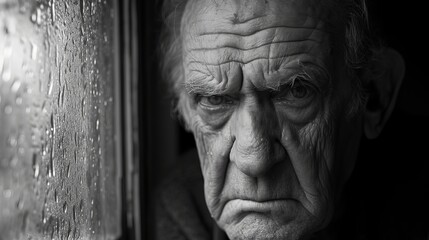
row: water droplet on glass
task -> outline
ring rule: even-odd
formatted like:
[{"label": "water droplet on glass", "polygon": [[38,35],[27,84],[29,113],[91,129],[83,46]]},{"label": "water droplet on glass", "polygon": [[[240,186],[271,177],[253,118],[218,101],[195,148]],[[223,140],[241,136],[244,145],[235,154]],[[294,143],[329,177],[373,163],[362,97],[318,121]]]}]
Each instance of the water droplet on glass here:
[{"label": "water droplet on glass", "polygon": [[85,107],[86,103],[85,98],[83,98],[81,104],[81,113],[83,118],[85,118]]},{"label": "water droplet on glass", "polygon": [[16,203],[16,207],[18,210],[22,210],[24,205],[23,197],[22,196],[20,197],[19,198]]},{"label": "water droplet on glass", "polygon": [[60,107],[61,107],[65,106],[64,105],[65,91],[66,93],[65,85],[64,85],[61,92],[60,99],[61,99],[60,104],[61,102]]},{"label": "water droplet on glass", "polygon": [[13,110],[12,106],[8,105],[7,104],[4,108],[5,115],[6,114],[11,114]]},{"label": "water droplet on glass", "polygon": [[84,203],[83,199],[81,199],[79,204],[79,208],[80,212],[83,212]]},{"label": "water droplet on glass", "polygon": [[9,189],[5,189],[3,192],[3,196],[6,198],[10,198],[12,194],[12,191]]},{"label": "water droplet on glass", "polygon": [[67,168],[67,178],[71,177],[70,176],[70,163],[68,163]]},{"label": "water droplet on glass", "polygon": [[58,74],[58,84],[60,88],[62,85],[62,70],[61,72],[62,68],[62,62],[59,63]]},{"label": "water droplet on glass", "polygon": [[53,78],[52,73],[49,73],[49,79],[47,87],[48,87],[48,95],[49,97],[52,93],[53,87]]},{"label": "water droplet on glass", "polygon": [[57,104],[59,108],[60,106],[62,92],[62,89],[60,87],[57,98]]},{"label": "water droplet on glass", "polygon": [[82,19],[82,23],[86,22],[85,21],[85,17],[84,15],[85,9],[85,0],[81,0],[80,3],[80,7]]},{"label": "water droplet on glass", "polygon": [[30,18],[33,23],[36,23],[37,19],[37,15],[35,11],[33,14],[32,12],[31,18]]},{"label": "water droplet on glass", "polygon": [[72,210],[73,216],[73,220],[75,224],[76,222],[76,214],[75,205],[73,205]]},{"label": "water droplet on glass", "polygon": [[59,56],[58,49],[58,45],[55,45],[55,66],[58,67],[59,63]]},{"label": "water droplet on glass", "polygon": [[38,49],[37,45],[32,42],[31,43],[31,58],[32,60],[36,60],[37,56],[37,53]]},{"label": "water droplet on glass", "polygon": [[8,82],[11,78],[11,73],[10,69],[5,67],[3,70],[3,72],[1,76],[2,76],[3,81]]},{"label": "water droplet on glass", "polygon": [[52,0],[51,9],[52,21],[52,25],[56,24],[55,23],[56,18],[55,9],[55,0]]},{"label": "water droplet on glass", "polygon": [[65,202],[63,206],[63,212],[66,213],[67,213],[67,203]]},{"label": "water droplet on glass", "polygon": [[45,209],[43,209],[42,212],[42,221],[45,225],[47,221],[46,216]]},{"label": "water droplet on glass", "polygon": [[57,204],[59,201],[58,194],[56,189],[54,189],[54,199]]},{"label": "water droplet on glass", "polygon": [[56,126],[55,121],[54,114],[51,114],[50,119],[51,128],[50,130],[53,134],[55,137],[56,133]]},{"label": "water droplet on glass", "polygon": [[86,63],[84,62],[81,67],[81,74],[84,74],[86,70]]},{"label": "water droplet on glass", "polygon": [[32,162],[34,173],[34,177],[37,178],[38,178],[39,174],[39,164],[37,162],[37,153],[33,153]]},{"label": "water droplet on glass", "polygon": [[16,105],[21,105],[23,100],[22,97],[18,97],[20,96],[16,97],[15,101]]},{"label": "water droplet on glass", "polygon": [[36,8],[35,12],[32,13],[31,18],[30,18],[32,22],[38,24],[39,26],[42,22],[42,13],[41,9],[43,9],[43,5],[40,5],[40,7]]},{"label": "water droplet on glass", "polygon": [[11,91],[15,93],[18,91],[21,85],[21,82],[18,80],[17,80],[13,82],[11,86]]}]

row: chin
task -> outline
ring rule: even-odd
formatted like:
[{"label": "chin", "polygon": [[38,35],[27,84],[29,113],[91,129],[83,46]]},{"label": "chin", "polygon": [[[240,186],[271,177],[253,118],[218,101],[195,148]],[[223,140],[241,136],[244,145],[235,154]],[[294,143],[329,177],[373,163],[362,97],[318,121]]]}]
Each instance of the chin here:
[{"label": "chin", "polygon": [[248,240],[252,239],[259,240],[299,240],[306,239],[317,229],[310,219],[304,220],[295,219],[286,223],[273,219],[265,215],[256,213],[254,214],[248,214],[238,221],[236,223],[225,226],[224,229],[230,239],[235,240]]}]

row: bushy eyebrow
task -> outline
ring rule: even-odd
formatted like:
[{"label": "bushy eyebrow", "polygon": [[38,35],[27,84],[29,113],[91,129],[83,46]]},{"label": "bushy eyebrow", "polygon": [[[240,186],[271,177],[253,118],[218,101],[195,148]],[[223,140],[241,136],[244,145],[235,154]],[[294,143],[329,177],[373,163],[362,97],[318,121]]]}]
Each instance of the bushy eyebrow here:
[{"label": "bushy eyebrow", "polygon": [[[224,84],[219,84],[219,83],[213,76],[209,76],[208,75],[206,83],[203,79],[198,79],[190,81],[185,81],[184,86],[185,89],[188,94],[195,95],[197,95],[195,94],[207,96],[214,95],[222,95],[226,94],[231,93],[231,90],[226,88]],[[212,83],[215,81],[217,83]]]},{"label": "bushy eyebrow", "polygon": [[[285,87],[293,85],[298,79],[314,85],[318,89],[322,91],[326,90],[327,87],[331,85],[331,77],[328,71],[323,67],[310,63],[298,63],[297,67],[282,68],[279,75],[269,77],[271,80],[275,79],[278,81],[267,81],[263,87],[259,89],[254,89],[257,91],[265,91],[276,92],[284,90]],[[197,94],[206,96],[213,95],[238,94],[238,91],[226,88],[228,81],[220,81],[214,78],[214,76],[201,72],[202,76],[199,78],[189,80],[184,83],[185,90],[190,94]]]},{"label": "bushy eyebrow", "polygon": [[272,92],[282,91],[286,86],[293,86],[296,81],[305,81],[304,83],[313,85],[322,91],[325,90],[326,87],[331,85],[331,77],[329,73],[326,68],[310,63],[298,63],[298,67],[291,68],[287,68],[286,71],[290,73],[285,76],[278,76],[279,81],[270,81],[266,86],[267,89]]}]

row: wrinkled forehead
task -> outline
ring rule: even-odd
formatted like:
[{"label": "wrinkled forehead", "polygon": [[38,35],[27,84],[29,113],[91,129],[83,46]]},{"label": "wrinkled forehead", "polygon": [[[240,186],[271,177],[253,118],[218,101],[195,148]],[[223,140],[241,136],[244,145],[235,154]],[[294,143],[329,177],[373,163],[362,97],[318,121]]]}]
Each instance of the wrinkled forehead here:
[{"label": "wrinkled forehead", "polygon": [[339,33],[343,27],[341,23],[342,16],[338,6],[333,0],[190,0],[187,5],[182,20],[182,34],[193,36],[209,31],[215,31],[219,32],[226,31],[249,32],[257,28],[262,28],[269,25],[273,26],[278,25],[286,25],[292,27],[322,28],[331,33]]}]

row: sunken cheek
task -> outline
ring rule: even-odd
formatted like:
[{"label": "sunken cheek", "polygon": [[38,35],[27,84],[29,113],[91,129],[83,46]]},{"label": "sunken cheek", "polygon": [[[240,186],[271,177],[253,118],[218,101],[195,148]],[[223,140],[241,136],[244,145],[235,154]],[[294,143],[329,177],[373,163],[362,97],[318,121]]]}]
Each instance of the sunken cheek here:
[{"label": "sunken cheek", "polygon": [[[213,171],[213,167],[214,162],[222,162],[225,160],[219,157],[226,154],[220,150],[216,150],[215,145],[220,143],[224,145],[227,144],[226,138],[222,134],[222,132],[214,132],[209,130],[205,125],[200,122],[202,121],[197,121],[193,126],[193,131],[195,138],[196,143],[200,158],[201,165],[204,177],[208,175],[208,171]],[[223,146],[227,149],[229,147]],[[226,156],[230,156],[227,153]]]}]

